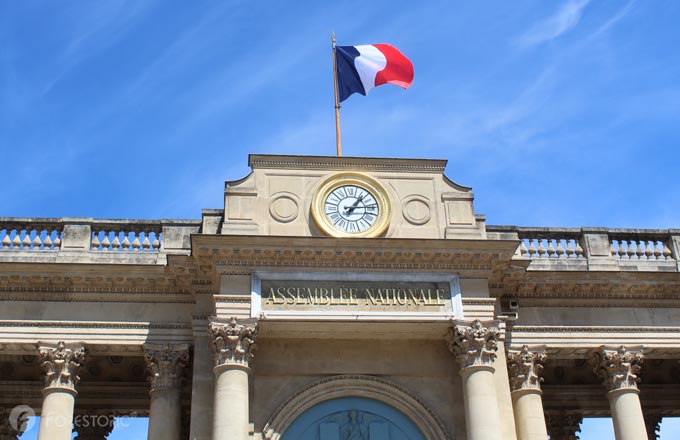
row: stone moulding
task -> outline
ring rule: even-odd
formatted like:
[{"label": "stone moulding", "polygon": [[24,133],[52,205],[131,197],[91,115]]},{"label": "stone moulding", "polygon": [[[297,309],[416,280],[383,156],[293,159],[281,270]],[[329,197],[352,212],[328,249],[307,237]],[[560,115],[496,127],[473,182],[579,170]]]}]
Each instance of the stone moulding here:
[{"label": "stone moulding", "polygon": [[292,396],[275,411],[263,429],[264,440],[279,440],[291,423],[308,409],[326,400],[344,397],[358,396],[377,400],[394,407],[412,420],[428,440],[456,440],[447,431],[443,423],[427,405],[415,395],[403,387],[391,381],[381,378],[365,375],[341,375],[324,378],[311,384]]}]

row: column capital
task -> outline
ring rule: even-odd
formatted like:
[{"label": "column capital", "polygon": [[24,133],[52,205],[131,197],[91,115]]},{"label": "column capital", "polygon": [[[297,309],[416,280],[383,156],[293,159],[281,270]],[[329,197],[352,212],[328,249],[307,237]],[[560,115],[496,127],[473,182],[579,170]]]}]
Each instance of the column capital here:
[{"label": "column capital", "polygon": [[540,383],[544,381],[540,375],[547,357],[546,353],[544,349],[539,349],[531,351],[527,345],[523,345],[519,351],[510,351],[508,355],[508,364],[511,386],[511,391],[532,390],[539,392],[541,391]]},{"label": "column capital", "polygon": [[80,379],[78,372],[79,368],[85,360],[86,354],[86,348],[83,343],[65,344],[62,340],[56,344],[43,342],[38,342],[37,347],[42,361],[41,365],[44,372],[44,390],[52,388],[58,388],[76,394],[76,387]]},{"label": "column capital", "polygon": [[498,328],[491,326],[486,326],[479,320],[474,320],[470,326],[461,325],[457,325],[449,329],[449,349],[456,357],[462,370],[471,367],[493,369],[493,363],[497,356],[499,332]]},{"label": "column capital", "polygon": [[189,364],[189,344],[144,344],[144,355],[147,366],[150,372],[149,380],[152,391],[160,389],[179,389],[181,385],[182,370]]},{"label": "column capital", "polygon": [[581,432],[580,425],[582,421],[582,416],[574,414],[546,414],[546,423],[548,432],[551,440],[579,440],[578,432]]},{"label": "column capital", "polygon": [[238,319],[233,317],[227,322],[221,322],[213,319],[209,324],[210,347],[213,353],[216,368],[223,365],[236,366],[248,368],[251,360],[253,359],[256,346],[255,341],[257,334],[257,319]]},{"label": "column capital", "polygon": [[640,380],[639,375],[644,358],[642,350],[628,351],[625,346],[621,346],[617,349],[609,349],[603,346],[593,352],[591,358],[591,362],[594,372],[603,382],[608,391],[629,390],[633,390],[638,391],[637,383]]}]

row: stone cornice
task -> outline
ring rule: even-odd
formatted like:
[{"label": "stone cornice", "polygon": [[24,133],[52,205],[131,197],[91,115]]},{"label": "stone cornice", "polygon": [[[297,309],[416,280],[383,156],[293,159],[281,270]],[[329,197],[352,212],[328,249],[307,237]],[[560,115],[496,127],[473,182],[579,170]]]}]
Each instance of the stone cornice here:
[{"label": "stone cornice", "polygon": [[330,170],[375,171],[395,171],[443,173],[447,160],[423,159],[379,158],[339,156],[312,156],[278,155],[249,154],[249,165],[254,169],[262,168],[295,170],[310,169]]},{"label": "stone cornice", "polygon": [[575,304],[584,299],[662,300],[678,300],[677,293],[680,289],[680,273],[674,272],[627,272],[617,271],[595,272],[559,272],[553,271],[531,272],[516,269],[500,272],[495,272],[489,283],[491,294],[496,297],[509,297],[515,299],[527,298],[536,299],[549,299],[572,300]]},{"label": "stone cornice", "polygon": [[265,267],[318,268],[344,270],[348,268],[372,270],[399,269],[422,270],[455,270],[464,277],[475,278],[488,276],[494,267],[509,264],[517,243],[513,241],[495,240],[392,239],[379,238],[365,239],[309,237],[248,236],[194,235],[192,239],[193,249],[198,258],[212,261],[220,271],[233,271],[235,267]]},{"label": "stone cornice", "polygon": [[[180,288],[177,284],[176,277],[172,270],[161,266],[131,265],[64,264],[12,263],[0,263],[0,292],[9,292],[15,296],[17,292],[66,292],[89,293],[156,293],[160,294],[175,293],[187,293],[186,289]],[[0,293],[0,299],[4,298]]]}]

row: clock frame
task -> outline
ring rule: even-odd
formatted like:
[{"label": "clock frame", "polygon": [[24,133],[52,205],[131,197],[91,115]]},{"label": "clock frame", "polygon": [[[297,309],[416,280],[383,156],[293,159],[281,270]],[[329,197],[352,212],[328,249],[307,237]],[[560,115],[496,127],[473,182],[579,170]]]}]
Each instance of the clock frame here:
[{"label": "clock frame", "polygon": [[[357,238],[376,237],[381,235],[388,229],[392,210],[388,195],[383,186],[374,179],[364,174],[347,172],[332,175],[321,181],[312,198],[311,209],[312,217],[319,229],[327,235],[335,237],[350,237]],[[334,190],[343,186],[356,186],[368,192],[376,200],[378,207],[377,219],[369,228],[358,232],[351,232],[340,228],[333,224],[326,214],[325,205],[327,199]]]}]

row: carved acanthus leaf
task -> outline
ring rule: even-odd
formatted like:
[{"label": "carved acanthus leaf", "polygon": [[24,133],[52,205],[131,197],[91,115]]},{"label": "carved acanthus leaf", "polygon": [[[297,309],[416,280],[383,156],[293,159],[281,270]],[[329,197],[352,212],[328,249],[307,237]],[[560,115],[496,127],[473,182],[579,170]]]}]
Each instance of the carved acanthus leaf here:
[{"label": "carved acanthus leaf", "polygon": [[210,344],[215,360],[216,366],[223,365],[234,365],[249,366],[250,360],[254,357],[255,345],[255,340],[257,333],[257,324],[256,320],[243,320],[240,322],[233,316],[230,321],[225,323],[216,321],[210,322],[209,331],[211,337]]},{"label": "carved acanthus leaf", "polygon": [[623,345],[616,350],[606,349],[603,347],[594,352],[591,358],[594,373],[603,380],[604,385],[611,391],[622,389],[638,389],[637,384],[640,380],[639,375],[644,358],[642,350],[636,351],[628,351]]},{"label": "carved acanthus leaf", "polygon": [[80,378],[77,371],[85,359],[86,353],[86,349],[83,344],[66,345],[62,340],[55,345],[47,343],[37,343],[38,350],[42,360],[42,367],[44,371],[44,384],[45,388],[49,388],[53,387],[74,390]]},{"label": "carved acanthus leaf", "polygon": [[149,380],[151,384],[151,389],[178,389],[181,385],[182,369],[188,365],[189,359],[189,344],[145,344],[145,359],[150,372]]},{"label": "carved acanthus leaf", "polygon": [[498,328],[490,326],[486,328],[480,320],[476,320],[469,326],[456,326],[449,329],[449,348],[455,355],[460,365],[461,369],[474,366],[492,366],[497,356],[499,332]]},{"label": "carved acanthus leaf", "polygon": [[508,365],[510,376],[511,387],[513,391],[522,390],[540,390],[540,383],[544,381],[540,375],[547,357],[544,350],[531,351],[527,345],[524,345],[519,352],[511,352],[508,356]]}]

